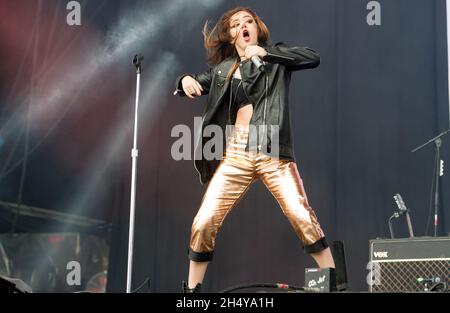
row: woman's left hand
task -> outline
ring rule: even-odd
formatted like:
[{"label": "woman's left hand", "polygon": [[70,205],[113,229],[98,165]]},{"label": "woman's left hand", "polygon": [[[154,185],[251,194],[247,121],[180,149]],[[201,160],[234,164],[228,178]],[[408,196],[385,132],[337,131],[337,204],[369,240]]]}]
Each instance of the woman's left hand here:
[{"label": "woman's left hand", "polygon": [[247,46],[245,50],[245,55],[246,59],[251,59],[251,57],[256,56],[254,55],[261,57],[261,58],[267,55],[267,51],[263,48],[259,46],[255,45],[249,45],[251,46]]}]

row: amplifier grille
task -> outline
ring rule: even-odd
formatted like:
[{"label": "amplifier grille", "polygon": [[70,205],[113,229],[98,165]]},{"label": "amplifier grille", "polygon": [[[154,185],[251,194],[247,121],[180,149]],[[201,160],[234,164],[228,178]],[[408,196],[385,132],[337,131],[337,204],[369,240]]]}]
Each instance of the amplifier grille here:
[{"label": "amplifier grille", "polygon": [[[439,277],[442,282],[450,282],[450,259],[438,260],[428,259],[430,260],[392,260],[379,262],[374,260],[371,271],[372,277],[375,277],[372,284],[370,287],[370,291],[377,292],[409,292],[424,291],[425,287],[423,283],[418,282],[418,278],[433,279]],[[378,270],[378,277],[375,276]]]}]

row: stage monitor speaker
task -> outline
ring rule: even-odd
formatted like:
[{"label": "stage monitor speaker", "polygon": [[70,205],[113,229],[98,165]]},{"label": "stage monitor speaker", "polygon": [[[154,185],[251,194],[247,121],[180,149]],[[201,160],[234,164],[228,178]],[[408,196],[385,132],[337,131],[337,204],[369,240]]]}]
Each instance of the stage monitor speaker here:
[{"label": "stage monitor speaker", "polygon": [[436,287],[440,284],[446,286],[450,283],[450,237],[415,237],[417,238],[393,239],[384,239],[370,240],[369,274],[367,280],[370,292],[410,292],[429,291],[432,286]]}]

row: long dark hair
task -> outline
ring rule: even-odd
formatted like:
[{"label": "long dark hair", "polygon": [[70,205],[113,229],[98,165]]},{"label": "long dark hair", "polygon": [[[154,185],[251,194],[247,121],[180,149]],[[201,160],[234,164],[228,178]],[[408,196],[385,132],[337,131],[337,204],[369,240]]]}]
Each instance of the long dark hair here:
[{"label": "long dark hair", "polygon": [[239,57],[234,46],[230,43],[232,39],[230,33],[230,19],[236,12],[244,11],[250,14],[255,21],[258,31],[258,43],[265,45],[270,41],[270,34],[268,28],[259,16],[249,8],[243,7],[237,7],[224,13],[219,19],[215,26],[210,29],[208,20],[203,27],[204,45],[207,51],[207,57],[209,65],[215,65],[220,63],[230,57],[236,57],[236,62],[228,74],[228,79],[237,67],[239,62]]}]

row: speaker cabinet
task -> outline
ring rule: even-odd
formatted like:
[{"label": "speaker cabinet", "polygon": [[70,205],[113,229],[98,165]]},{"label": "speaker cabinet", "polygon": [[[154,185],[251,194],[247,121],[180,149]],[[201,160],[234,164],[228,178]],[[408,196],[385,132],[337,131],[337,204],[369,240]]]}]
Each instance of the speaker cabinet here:
[{"label": "speaker cabinet", "polygon": [[397,239],[384,239],[370,240],[369,274],[367,280],[370,292],[411,292],[428,291],[433,285],[435,286],[440,283],[448,284],[450,280],[450,237],[415,237],[417,238]]}]

